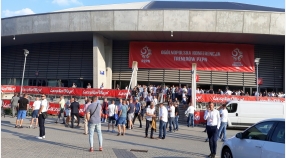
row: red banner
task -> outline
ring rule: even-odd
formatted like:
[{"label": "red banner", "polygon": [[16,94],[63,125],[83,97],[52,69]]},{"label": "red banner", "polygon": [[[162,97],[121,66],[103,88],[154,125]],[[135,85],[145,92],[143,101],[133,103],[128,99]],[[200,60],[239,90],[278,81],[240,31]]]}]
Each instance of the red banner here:
[{"label": "red banner", "polygon": [[[240,101],[257,101],[257,97],[253,96],[244,96],[228,95],[210,94],[196,94],[196,98],[197,102],[211,102],[209,101],[216,103],[225,103],[229,101],[235,100]],[[271,102],[285,102],[285,98],[271,97],[258,97],[258,101]]]},{"label": "red banner", "polygon": [[[57,103],[49,102],[49,107],[47,113],[51,115],[58,115],[59,111],[60,111],[59,104]],[[11,106],[11,101],[9,100],[3,100],[3,108],[10,108]],[[84,110],[83,112],[84,106],[82,103],[80,106],[80,108],[79,112],[80,116],[84,116]],[[29,104],[30,108],[31,110],[34,102],[34,101],[31,101]]]},{"label": "red banner", "polygon": [[133,60],[138,62],[138,68],[149,68],[172,69],[187,70],[191,70],[192,66],[192,63],[197,63],[197,70],[219,71],[238,72],[254,72],[254,45],[236,44],[226,44],[208,43],[186,42],[130,42],[129,53],[129,66],[131,69]]},{"label": "red banner", "polygon": [[1,92],[6,93],[13,93],[17,91],[16,88],[16,86],[12,85],[1,85]]},{"label": "red banner", "polygon": [[[93,96],[95,95],[100,97],[121,98],[125,98],[127,93],[129,93],[128,96],[130,96],[130,93],[126,90],[101,89],[97,89],[89,88],[88,89],[82,88],[76,88],[54,87],[45,87],[27,86],[23,86],[23,93],[33,94],[37,94],[58,95],[79,96]],[[255,101],[258,99],[254,96],[243,96],[229,95],[207,94],[197,94],[197,99],[196,97],[197,102],[209,102],[211,101],[215,103],[222,103],[233,100]],[[9,93],[20,92],[20,86],[16,86],[2,85],[1,89],[3,93]],[[259,97],[257,98],[261,101],[276,102],[285,102],[285,98],[271,97]]]}]

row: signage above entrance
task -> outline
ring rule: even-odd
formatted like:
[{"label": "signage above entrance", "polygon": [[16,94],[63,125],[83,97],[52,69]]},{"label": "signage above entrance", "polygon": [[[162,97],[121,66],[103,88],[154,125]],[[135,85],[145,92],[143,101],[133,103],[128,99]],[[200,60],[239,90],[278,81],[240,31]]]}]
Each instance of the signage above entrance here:
[{"label": "signage above entrance", "polygon": [[238,44],[229,44],[209,43],[187,42],[130,42],[129,51],[129,67],[132,68],[132,61],[138,61],[138,68],[170,69],[185,70],[191,70],[192,63],[197,63],[197,70],[214,71],[241,72],[254,72],[254,45]]}]

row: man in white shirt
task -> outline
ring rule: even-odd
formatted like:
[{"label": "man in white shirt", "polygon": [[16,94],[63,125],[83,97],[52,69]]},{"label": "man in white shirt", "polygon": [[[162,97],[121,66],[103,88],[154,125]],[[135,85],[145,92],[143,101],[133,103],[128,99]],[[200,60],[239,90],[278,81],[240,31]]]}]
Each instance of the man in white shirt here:
[{"label": "man in white shirt", "polygon": [[223,133],[223,138],[221,139],[222,141],[226,140],[226,130],[227,124],[228,112],[226,108],[226,104],[223,104],[222,107],[220,114],[221,118],[221,123],[220,127],[218,131],[218,138],[221,134],[222,131]]},{"label": "man in white shirt", "polygon": [[41,100],[40,102],[39,97],[36,97],[36,100],[33,104],[33,109],[31,123],[30,121],[30,126],[27,128],[31,128],[33,124],[34,120],[36,120],[35,124],[34,129],[37,128],[38,122],[38,112],[40,108]]},{"label": "man in white shirt", "polygon": [[40,132],[39,137],[36,138],[40,139],[45,139],[45,128],[44,123],[45,125],[45,119],[44,115],[47,115],[48,103],[46,99],[46,95],[42,94],[41,96],[42,100],[40,106],[40,108],[38,112],[38,117]]},{"label": "man in white shirt", "polygon": [[187,116],[188,114],[188,121],[187,125],[188,127],[192,126],[193,129],[194,127],[194,115],[195,109],[193,105],[192,106],[192,101],[191,103],[190,101],[189,106],[185,113],[186,113]]},{"label": "man in white shirt", "polygon": [[158,140],[163,139],[165,139],[166,133],[166,124],[168,120],[168,113],[167,108],[162,104],[164,103],[160,103],[159,114],[160,123],[159,124],[159,137],[157,138]]},{"label": "man in white shirt", "polygon": [[59,112],[57,121],[54,123],[58,123],[60,120],[61,117],[63,121],[62,124],[65,124],[64,111],[65,101],[63,96],[60,97],[59,108]]},{"label": "man in white shirt", "polygon": [[[150,106],[150,107],[147,108],[146,113],[146,125],[145,134],[145,138],[149,137],[148,136],[148,132],[149,128],[152,124],[152,118],[155,117],[156,117],[154,105],[153,101]],[[150,138],[153,139],[154,139],[153,136],[154,129],[151,127],[151,133]]]},{"label": "man in white shirt", "polygon": [[214,158],[215,158],[217,146],[217,136],[218,130],[220,126],[220,115],[218,110],[214,109],[214,104],[211,102],[210,101],[208,110],[204,115],[204,119],[207,120],[207,132],[209,140],[209,146],[211,151],[211,155],[210,153],[209,157]]},{"label": "man in white shirt", "polygon": [[108,117],[109,115],[108,122],[108,133],[110,130],[110,123],[112,123],[112,132],[115,132],[114,127],[115,121],[116,121],[114,117],[114,114],[119,112],[117,110],[117,109],[115,105],[115,101],[113,99],[110,105],[108,105]]},{"label": "man in white shirt", "polygon": [[167,132],[172,132],[172,126],[173,124],[173,129],[175,133],[175,109],[174,104],[176,103],[172,102],[168,110],[169,112],[169,131]]}]

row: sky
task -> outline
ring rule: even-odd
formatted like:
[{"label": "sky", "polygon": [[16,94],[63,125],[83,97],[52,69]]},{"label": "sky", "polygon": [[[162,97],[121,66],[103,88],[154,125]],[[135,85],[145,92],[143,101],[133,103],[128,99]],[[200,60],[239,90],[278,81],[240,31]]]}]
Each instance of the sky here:
[{"label": "sky", "polygon": [[[44,13],[56,11],[71,8],[83,6],[93,6],[97,5],[116,4],[125,3],[138,2],[151,1],[149,0],[2,0],[1,7],[2,7],[1,12],[1,16],[2,18],[21,15]],[[223,2],[233,2],[251,4],[271,7],[280,8],[285,8],[285,0],[171,0],[174,1],[207,1],[216,2],[214,1]]]}]

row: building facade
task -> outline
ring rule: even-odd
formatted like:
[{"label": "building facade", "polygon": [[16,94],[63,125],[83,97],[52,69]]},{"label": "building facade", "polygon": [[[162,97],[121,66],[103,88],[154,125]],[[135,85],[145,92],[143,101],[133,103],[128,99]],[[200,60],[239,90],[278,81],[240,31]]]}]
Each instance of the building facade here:
[{"label": "building facade", "polygon": [[[24,61],[23,49],[28,49],[30,53],[27,57],[24,85],[39,86],[60,86],[71,87],[74,82],[80,87],[85,87],[90,82],[94,88],[99,88],[102,82],[106,88],[115,88],[117,84],[123,88],[129,84],[132,70],[129,66],[129,54],[130,42],[134,41],[167,42],[192,42],[211,43],[248,44],[254,46],[254,58],[260,58],[258,78],[262,78],[263,82],[260,86],[260,91],[285,91],[285,16],[284,9],[280,9],[242,4],[240,9],[231,3],[187,2],[155,2],[132,3],[128,4],[76,8],[50,13],[14,17],[2,19],[1,85],[14,84],[19,85],[21,81]],[[205,89],[224,89],[228,87],[232,89],[241,89],[250,93],[256,90],[256,73],[211,71],[198,71],[199,79],[198,86]],[[165,85],[191,85],[191,72],[187,70],[153,69],[138,68],[137,80],[139,84]]]}]

